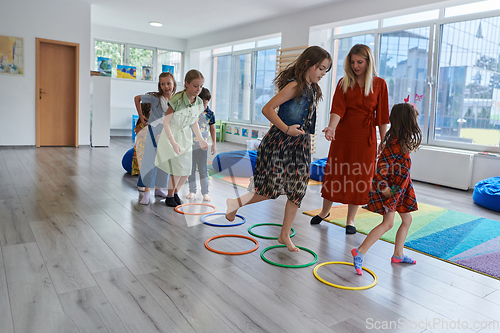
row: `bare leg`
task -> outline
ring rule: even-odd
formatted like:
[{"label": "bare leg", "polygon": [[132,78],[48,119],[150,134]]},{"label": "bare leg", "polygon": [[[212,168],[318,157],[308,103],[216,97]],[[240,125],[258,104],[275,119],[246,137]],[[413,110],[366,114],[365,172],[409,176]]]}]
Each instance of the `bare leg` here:
[{"label": "bare leg", "polygon": [[359,207],[358,205],[348,204],[348,212],[347,216],[346,225],[350,225],[354,226],[354,222],[355,216]]},{"label": "bare leg", "polygon": [[169,197],[173,197],[174,193],[175,185],[174,180],[175,176],[171,175],[170,174],[168,185],[167,192],[167,196]]},{"label": "bare leg", "polygon": [[278,238],[278,243],[285,244],[290,252],[297,252],[301,249],[295,247],[290,238],[290,231],[296,215],[298,208],[296,204],[289,200],[287,200],[283,222],[283,225],[281,229],[281,232]]},{"label": "bare leg", "polygon": [[225,216],[228,221],[232,221],[235,219],[237,211],[239,208],[249,204],[251,204],[265,200],[269,199],[264,196],[251,192],[249,192],[244,195],[238,198],[234,199],[229,198],[226,200],[227,210]]},{"label": "bare leg", "polygon": [[394,211],[390,211],[383,215],[383,219],[382,223],[370,231],[370,232],[361,245],[356,249],[360,252],[364,255],[368,250],[379,238],[393,227],[395,213]]},{"label": "bare leg", "polygon": [[323,206],[321,211],[318,215],[322,218],[325,218],[330,212],[330,210],[332,206],[333,202],[325,199],[323,199]]},{"label": "bare leg", "polygon": [[394,256],[398,257],[402,257],[403,255],[404,244],[411,224],[412,222],[412,217],[410,213],[398,213],[401,217],[402,221],[402,223],[397,232],[395,240],[395,245]]}]

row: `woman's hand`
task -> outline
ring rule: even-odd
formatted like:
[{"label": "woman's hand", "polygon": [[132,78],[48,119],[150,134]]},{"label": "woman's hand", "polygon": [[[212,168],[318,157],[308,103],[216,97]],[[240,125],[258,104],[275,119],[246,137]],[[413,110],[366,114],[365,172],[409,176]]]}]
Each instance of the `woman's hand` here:
[{"label": "woman's hand", "polygon": [[211,153],[213,156],[216,152],[216,144],[217,143],[213,142],[211,148]]},{"label": "woman's hand", "polygon": [[325,133],[325,138],[329,141],[335,140],[335,128],[331,127],[327,127],[321,132]]},{"label": "woman's hand", "polygon": [[200,147],[203,150],[207,150],[208,148],[208,144],[206,140],[201,140],[199,141]]},{"label": "woman's hand", "polygon": [[305,134],[304,130],[301,129],[299,124],[294,124],[296,125],[292,125],[288,126],[288,128],[285,132],[287,135],[292,136],[304,135]]},{"label": "woman's hand", "polygon": [[173,149],[176,154],[181,154],[181,148],[179,144],[175,141],[172,139],[170,143],[171,143]]}]

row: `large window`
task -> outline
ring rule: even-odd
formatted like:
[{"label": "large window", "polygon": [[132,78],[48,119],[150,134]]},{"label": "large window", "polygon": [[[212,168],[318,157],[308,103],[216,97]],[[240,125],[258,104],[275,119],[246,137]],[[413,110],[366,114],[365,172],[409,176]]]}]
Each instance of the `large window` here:
[{"label": "large window", "polygon": [[136,80],[150,80],[157,81],[158,75],[164,70],[173,72],[177,82],[182,82],[182,52],[164,50],[151,47],[146,47],[95,40],[95,65],[97,69],[98,57],[110,58],[112,62],[112,77],[117,77],[116,72],[117,65],[127,65],[136,67]]},{"label": "large window", "polygon": [[263,107],[274,95],[275,88],[273,82],[276,72],[276,59],[277,47],[267,46],[274,43],[280,42],[280,38],[275,38],[260,41],[213,49],[212,107],[217,113],[218,119],[222,119],[255,124],[268,124],[268,120],[261,113]]},{"label": "large window", "polygon": [[389,95],[389,103],[390,109],[394,104],[401,103],[405,98],[409,98],[410,102],[415,103],[420,111],[419,123],[423,131],[424,128],[425,110],[426,101],[429,99],[426,95],[426,84],[428,68],[430,27],[415,28],[384,33],[381,36],[378,67],[379,67],[379,76],[385,79],[388,87]]},{"label": "large window", "polygon": [[498,105],[500,101],[500,47],[498,37],[500,33],[500,17],[495,17],[449,23],[441,26],[441,41],[439,57],[439,78],[437,90],[437,106],[435,118],[434,136],[436,140],[443,140],[468,143],[476,145],[499,147],[500,139],[500,115]]},{"label": "large window", "polygon": [[97,69],[98,58],[102,57],[111,59],[112,63],[112,76],[115,77],[117,76],[117,65],[123,65],[125,57],[125,45],[123,44],[109,42],[96,40],[95,43],[95,68]]},{"label": "large window", "polygon": [[[500,33],[500,12],[471,16],[464,20],[460,20],[460,15],[469,15],[468,6],[452,7],[453,12],[445,8],[391,18],[380,18],[377,29],[372,21],[333,29],[333,64],[331,80],[334,87],[343,74],[343,62],[351,47],[357,43],[369,45],[375,53],[378,75],[385,79],[388,87],[390,107],[408,97],[410,102],[416,104],[420,112],[419,123],[424,135],[423,143],[474,150],[500,151],[500,45],[498,37]],[[485,1],[481,8],[500,8],[497,2]]]}]

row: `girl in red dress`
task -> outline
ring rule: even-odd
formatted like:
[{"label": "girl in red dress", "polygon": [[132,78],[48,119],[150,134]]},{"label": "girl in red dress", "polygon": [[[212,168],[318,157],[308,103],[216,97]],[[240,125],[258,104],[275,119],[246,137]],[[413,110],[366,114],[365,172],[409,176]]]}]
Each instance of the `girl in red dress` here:
[{"label": "girl in red dress", "polygon": [[351,49],[344,62],[344,76],[338,83],[333,99],[329,125],[323,131],[327,140],[331,141],[330,149],[324,175],[322,188],[323,206],[322,211],[311,220],[311,224],[319,224],[324,218],[328,217],[333,202],[348,204],[348,211],[346,225],[346,234],[355,234],[354,220],[358,207],[367,203],[377,151],[376,127],[378,127],[381,140],[383,141],[389,120],[388,93],[385,81],[377,76],[372,51],[367,45],[357,44]]},{"label": "girl in red dress", "polygon": [[403,254],[404,245],[412,220],[410,212],[418,210],[417,202],[410,175],[411,162],[410,151],[416,151],[421,142],[422,134],[417,121],[418,112],[411,104],[403,103],[394,106],[391,111],[390,118],[391,127],[381,145],[383,149],[377,161],[377,166],[370,191],[367,209],[383,215],[383,221],[371,231],[360,246],[351,250],[354,260],[354,266],[357,273],[362,275],[362,267],[364,256],[368,250],[379,238],[393,227],[396,210],[400,216],[402,221],[396,235],[394,252],[391,262],[415,264],[417,262]]}]

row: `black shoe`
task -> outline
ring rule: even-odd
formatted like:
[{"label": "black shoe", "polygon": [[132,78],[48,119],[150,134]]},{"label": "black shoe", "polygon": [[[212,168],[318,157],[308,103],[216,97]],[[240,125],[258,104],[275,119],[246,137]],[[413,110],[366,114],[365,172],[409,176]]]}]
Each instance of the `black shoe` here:
[{"label": "black shoe", "polygon": [[322,218],[318,215],[314,216],[311,220],[310,223],[311,225],[320,224],[322,221],[330,216],[330,213],[329,213],[323,218]]},{"label": "black shoe", "polygon": [[346,234],[355,234],[357,231],[355,227],[355,226],[350,225],[346,225]]},{"label": "black shoe", "polygon": [[175,201],[177,204],[178,205],[182,205],[183,203],[177,193],[174,193],[174,197],[173,197]]},{"label": "black shoe", "polygon": [[167,206],[172,207],[174,207],[178,206],[177,202],[176,202],[174,197],[167,197],[165,202]]}]

